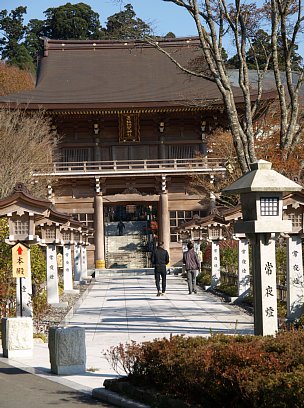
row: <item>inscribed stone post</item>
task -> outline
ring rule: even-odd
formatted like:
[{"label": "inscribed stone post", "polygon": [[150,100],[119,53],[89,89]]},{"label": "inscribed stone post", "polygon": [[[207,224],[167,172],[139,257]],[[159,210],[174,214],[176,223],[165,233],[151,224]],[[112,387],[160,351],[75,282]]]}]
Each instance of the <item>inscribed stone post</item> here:
[{"label": "inscribed stone post", "polygon": [[250,289],[250,281],[249,258],[249,248],[248,239],[240,237],[238,241],[238,296],[242,298],[247,296]]},{"label": "inscribed stone post", "polygon": [[57,260],[56,251],[56,245],[52,244],[48,244],[46,252],[47,252],[47,300],[48,304],[58,304],[59,302],[58,278]]},{"label": "inscribed stone post", "polygon": [[81,280],[85,280],[88,276],[87,275],[87,252],[86,247],[85,245],[81,245]]},{"label": "inscribed stone post", "polygon": [[254,323],[254,331],[256,335],[273,335],[278,331],[277,310],[276,266],[275,249],[275,238],[270,238],[266,244],[265,241],[265,234],[255,234],[252,239],[256,241],[253,244],[253,268],[254,290],[255,294],[254,301],[255,318]]},{"label": "inscribed stone post", "polygon": [[64,285],[64,291],[69,291],[73,290],[73,284],[72,267],[71,246],[67,244],[63,246],[63,265]]},{"label": "inscribed stone post", "polygon": [[81,279],[81,265],[82,267],[81,260],[81,247],[79,244],[75,244],[74,247],[74,282],[75,282],[79,283]]},{"label": "inscribed stone post", "polygon": [[212,269],[211,271],[212,273],[211,286],[214,287],[220,284],[220,256],[219,241],[212,241],[211,246],[212,265]]},{"label": "inscribed stone post", "polygon": [[302,249],[302,241],[299,235],[291,235],[287,240],[287,318],[291,320],[295,320],[301,316],[303,309],[304,294],[303,285],[303,272]]}]

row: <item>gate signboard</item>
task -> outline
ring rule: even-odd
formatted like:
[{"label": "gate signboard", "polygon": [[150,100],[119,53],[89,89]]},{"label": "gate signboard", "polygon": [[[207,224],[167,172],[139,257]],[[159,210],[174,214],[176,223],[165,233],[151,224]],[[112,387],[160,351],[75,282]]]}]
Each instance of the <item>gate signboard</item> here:
[{"label": "gate signboard", "polygon": [[16,278],[26,278],[28,277],[29,255],[29,248],[28,248],[24,245],[20,243],[19,243],[12,247],[12,255],[13,277]]}]

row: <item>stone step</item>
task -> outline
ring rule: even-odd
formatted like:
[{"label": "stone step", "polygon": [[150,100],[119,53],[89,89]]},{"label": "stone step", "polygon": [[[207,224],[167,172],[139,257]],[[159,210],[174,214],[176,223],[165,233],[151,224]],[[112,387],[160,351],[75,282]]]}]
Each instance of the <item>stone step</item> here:
[{"label": "stone step", "polygon": [[[123,223],[125,227],[123,230],[123,236],[134,235],[145,235],[147,231],[147,221],[123,221]],[[118,226],[118,222],[111,222],[105,224],[105,235],[108,236],[119,236],[119,232],[117,226]]]},{"label": "stone step", "polygon": [[108,276],[135,275],[153,275],[154,273],[154,269],[152,268],[113,268],[109,269],[95,269],[95,279],[97,280],[103,277],[104,276]]}]

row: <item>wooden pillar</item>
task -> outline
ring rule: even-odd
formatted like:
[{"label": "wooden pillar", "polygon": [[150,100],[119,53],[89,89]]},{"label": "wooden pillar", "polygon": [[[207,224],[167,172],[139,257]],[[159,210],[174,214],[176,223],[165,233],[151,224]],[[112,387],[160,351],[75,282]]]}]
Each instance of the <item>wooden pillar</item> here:
[{"label": "wooden pillar", "polygon": [[104,238],[104,227],[103,204],[103,200],[102,193],[98,192],[95,196],[95,267],[98,269],[105,269],[105,259]]},{"label": "wooden pillar", "polygon": [[162,176],[162,188],[160,196],[160,200],[159,204],[160,210],[160,238],[159,240],[164,242],[164,246],[167,251],[169,252],[170,246],[170,222],[169,211],[168,198],[168,194],[166,186],[166,177]]}]

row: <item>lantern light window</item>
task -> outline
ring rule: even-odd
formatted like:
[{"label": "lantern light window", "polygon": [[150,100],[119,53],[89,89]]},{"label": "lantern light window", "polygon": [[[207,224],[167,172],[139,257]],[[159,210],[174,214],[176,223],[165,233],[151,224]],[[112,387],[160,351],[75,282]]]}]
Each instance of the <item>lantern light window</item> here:
[{"label": "lantern light window", "polygon": [[62,236],[63,240],[68,241],[70,241],[71,240],[71,236],[70,231],[62,231]]},{"label": "lantern light window", "polygon": [[279,199],[276,197],[262,197],[260,200],[260,210],[261,216],[278,216],[279,212]]},{"label": "lantern light window", "polygon": [[28,220],[26,220],[19,218],[21,219],[16,219],[15,223],[14,224],[14,229],[15,229],[14,233],[17,235],[27,235],[29,232],[29,224]]}]

